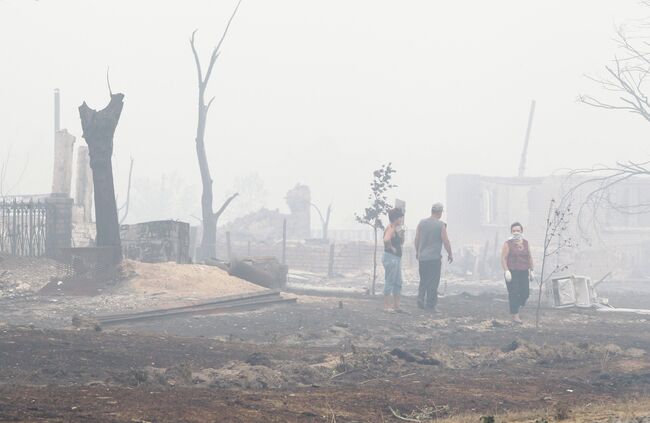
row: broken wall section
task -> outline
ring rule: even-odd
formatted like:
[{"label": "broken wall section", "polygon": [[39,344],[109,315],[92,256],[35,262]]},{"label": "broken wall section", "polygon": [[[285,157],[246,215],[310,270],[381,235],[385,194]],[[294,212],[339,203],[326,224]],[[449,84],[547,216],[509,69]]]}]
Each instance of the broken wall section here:
[{"label": "broken wall section", "polygon": [[[447,176],[447,209],[443,219],[447,219],[451,241],[455,249],[469,249],[482,260],[497,264],[495,268],[500,271],[498,264],[502,244],[510,236],[510,224],[517,221],[523,224],[525,237],[529,240],[536,262],[541,263],[542,247],[544,238],[546,219],[551,199],[561,200],[571,187],[588,179],[558,175],[543,177],[499,177],[465,174],[455,174]],[[603,204],[596,210],[586,207],[579,222],[579,210],[586,202],[590,187],[585,186],[572,193],[573,217],[568,229],[563,235],[577,241],[577,247],[563,251],[562,263],[571,263],[569,272],[599,277],[614,269],[616,278],[635,279],[650,278],[650,265],[647,258],[650,247],[650,213],[628,213]],[[650,200],[646,179],[638,178],[625,181],[613,188],[611,194],[613,200],[622,205],[647,204]],[[595,225],[589,223],[592,215],[596,218]]]},{"label": "broken wall section", "polygon": [[69,197],[71,192],[72,170],[73,149],[76,138],[65,129],[56,131],[55,135],[54,156],[52,187],[52,194],[64,195]]},{"label": "broken wall section", "polygon": [[73,218],[72,241],[74,247],[91,247],[95,245],[96,233],[96,226],[93,220],[93,184],[92,173],[90,167],[90,160],[88,147],[85,145],[80,145],[76,150],[75,201],[73,212]]},{"label": "broken wall section", "polygon": [[120,225],[120,235],[123,253],[125,258],[148,263],[156,263],[172,261],[178,263],[190,263],[190,228],[189,223],[170,220],[166,220],[127,225]]},{"label": "broken wall section", "polygon": [[271,242],[281,240],[283,236],[283,225],[286,220],[287,238],[293,240],[303,240],[311,237],[311,196],[309,186],[298,184],[286,193],[286,202],[290,210],[290,214],[282,213],[278,210],[271,210],[264,208],[244,216],[235,219],[226,225],[219,227],[216,237],[223,237],[227,231],[233,240],[247,240]]}]

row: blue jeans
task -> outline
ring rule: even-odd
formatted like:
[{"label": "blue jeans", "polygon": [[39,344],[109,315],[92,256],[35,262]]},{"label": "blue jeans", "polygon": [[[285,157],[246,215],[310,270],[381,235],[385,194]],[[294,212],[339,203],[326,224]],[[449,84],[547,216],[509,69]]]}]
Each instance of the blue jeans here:
[{"label": "blue jeans", "polygon": [[398,295],[401,293],[402,285],[401,257],[395,255],[384,251],[382,262],[385,272],[385,283],[383,291],[384,295]]}]

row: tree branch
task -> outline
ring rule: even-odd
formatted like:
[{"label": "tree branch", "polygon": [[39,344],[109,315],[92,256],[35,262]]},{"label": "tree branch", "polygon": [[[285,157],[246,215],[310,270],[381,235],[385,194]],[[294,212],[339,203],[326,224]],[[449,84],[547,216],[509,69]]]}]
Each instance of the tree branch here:
[{"label": "tree branch", "polygon": [[215,98],[214,95],[209,101],[206,106],[205,109],[205,111],[206,115],[208,111],[209,111],[210,107],[213,102]]},{"label": "tree branch", "polygon": [[216,213],[213,214],[217,220],[229,205],[239,194],[235,193],[226,200],[219,209]]},{"label": "tree branch", "polygon": [[312,207],[316,210],[320,218],[322,226],[323,225],[325,224],[325,220],[320,210],[314,203],[310,203]]},{"label": "tree branch", "polygon": [[212,52],[208,68],[206,72],[204,80],[204,84],[207,85],[215,63],[220,53],[220,49],[223,42],[227,34],[233,20],[241,4],[242,0],[239,0],[231,16],[230,17],[222,35],[218,43]]},{"label": "tree branch", "polygon": [[[583,236],[588,232],[587,226],[596,228],[600,221],[598,214],[604,204],[616,210],[637,210],[640,214],[644,204],[619,204],[612,200],[611,196],[613,188],[627,180],[636,177],[650,176],[649,162],[617,162],[615,166],[598,165],[591,168],[574,170],[569,173],[568,181],[573,177],[585,178],[569,187],[562,201],[574,197],[583,189],[587,190],[579,207],[577,215],[578,227]],[[587,221],[587,211],[590,215]]]},{"label": "tree branch", "polygon": [[112,96],[113,94],[110,83],[109,73],[110,69],[110,65],[109,67],[108,65],[107,70],[106,76],[108,89],[109,91],[109,95]]},{"label": "tree branch", "polygon": [[192,33],[190,40],[190,43],[195,62],[197,70],[197,77],[200,91],[202,89],[203,85],[203,79],[200,61],[197,51],[195,47],[195,35],[197,31],[196,28]]}]

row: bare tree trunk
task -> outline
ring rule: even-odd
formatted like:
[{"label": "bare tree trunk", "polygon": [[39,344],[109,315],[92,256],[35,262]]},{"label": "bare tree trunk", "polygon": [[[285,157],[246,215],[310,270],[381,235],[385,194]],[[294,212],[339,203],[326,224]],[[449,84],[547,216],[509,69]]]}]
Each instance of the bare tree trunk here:
[{"label": "bare tree trunk", "polygon": [[237,194],[228,199],[217,213],[213,213],[213,193],[212,188],[213,182],[210,172],[204,143],[206,122],[209,109],[214,97],[205,104],[205,91],[215,63],[220,51],[220,47],[226,35],[241,2],[240,0],[234,10],[219,41],[213,50],[211,54],[207,70],[203,73],[194,42],[195,30],[192,35],[190,42],[197,70],[198,80],[198,115],[197,132],[195,140],[202,185],[201,203],[202,207],[202,237],[200,251],[200,258],[210,258],[216,256],[216,231],[218,218],[230,202],[235,198]]},{"label": "bare tree trunk", "polygon": [[196,142],[196,149],[202,184],[202,194],[201,198],[202,212],[202,229],[201,256],[204,258],[216,257],[216,230],[217,222],[212,207],[213,203],[212,180],[207,160],[204,141],[205,128],[208,106],[205,105],[204,98],[203,89],[200,88],[199,101],[199,115]]},{"label": "bare tree trunk", "polygon": [[110,102],[104,109],[97,111],[89,108],[85,102],[79,107],[83,136],[89,148],[90,164],[93,175],[93,179],[97,235],[96,242],[98,246],[110,246],[115,247],[115,259],[117,263],[121,260],[120,235],[112,169],[113,138],[123,107],[123,93],[111,94]]},{"label": "bare tree trunk", "polygon": [[330,204],[327,209],[325,218],[323,224],[323,239],[326,240],[328,239],[328,232],[330,220],[331,213],[332,209],[332,205]]}]

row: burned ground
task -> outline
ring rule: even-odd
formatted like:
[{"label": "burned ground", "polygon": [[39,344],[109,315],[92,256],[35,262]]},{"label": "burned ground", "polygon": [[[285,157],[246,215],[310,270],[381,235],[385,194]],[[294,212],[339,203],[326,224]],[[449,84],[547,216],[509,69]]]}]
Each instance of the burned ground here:
[{"label": "burned ground", "polygon": [[[551,417],[558,408],[574,409],[582,405],[634,399],[645,401],[650,393],[650,333],[646,330],[650,317],[631,314],[613,315],[581,310],[543,310],[541,327],[538,331],[533,325],[512,326],[507,319],[505,298],[498,293],[449,295],[441,300],[441,315],[421,313],[408,298],[404,306],[411,314],[383,314],[379,299],[298,297],[298,303],[240,313],[194,316],[95,329],[71,328],[71,316],[81,306],[72,299],[14,298],[2,301],[5,325],[0,328],[1,381],[0,420],[65,421],[306,421],[398,421],[392,413],[424,421],[473,413],[500,416],[509,411],[537,410]],[[50,320],[42,311],[42,305],[58,308],[57,318]],[[92,314],[94,306],[85,305],[85,314]],[[524,317],[534,314],[529,308]]]}]

